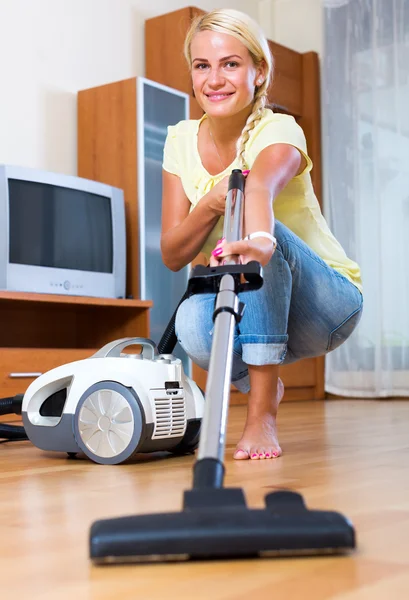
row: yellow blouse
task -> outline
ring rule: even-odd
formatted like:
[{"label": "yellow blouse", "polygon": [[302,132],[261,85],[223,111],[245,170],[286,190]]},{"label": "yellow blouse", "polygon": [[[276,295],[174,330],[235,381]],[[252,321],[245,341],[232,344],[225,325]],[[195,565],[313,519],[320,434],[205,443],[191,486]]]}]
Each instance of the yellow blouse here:
[{"label": "yellow blouse", "polygon": [[[308,155],[304,132],[292,116],[276,113],[269,109],[265,109],[262,118],[251,132],[245,148],[244,157],[247,169],[251,169],[259,153],[267,146],[278,143],[285,143],[296,147],[306,159],[306,166],[303,172],[293,178],[274,200],[274,216],[299,237],[330,266],[346,277],[362,291],[360,268],[357,263],[348,258],[345,252],[330,230],[321,212],[319,204],[313,189],[310,173],[312,166],[312,162]],[[198,132],[200,124],[206,115],[199,120],[184,120],[173,126],[169,126],[164,149],[163,169],[180,177],[185,193],[191,203],[191,211],[208,191],[235,168],[240,168],[237,157],[225,170],[215,175],[209,174],[202,164],[198,150]],[[208,238],[202,250],[208,257],[222,235],[223,225],[222,216]]]}]

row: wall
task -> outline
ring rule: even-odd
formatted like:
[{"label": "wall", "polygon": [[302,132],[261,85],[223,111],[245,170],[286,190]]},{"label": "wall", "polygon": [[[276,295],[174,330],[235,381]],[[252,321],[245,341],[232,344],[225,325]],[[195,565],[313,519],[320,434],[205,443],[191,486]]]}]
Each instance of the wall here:
[{"label": "wall", "polygon": [[263,25],[266,35],[271,39],[278,43],[293,49],[299,52],[315,51],[322,56],[323,48],[323,19],[322,0],[260,0],[259,5],[259,20]]},{"label": "wall", "polygon": [[[208,0],[198,0],[190,3],[176,0],[156,0],[151,3],[141,0],[0,0],[0,79],[1,83],[0,106],[0,164],[4,163],[45,169],[76,175],[76,94],[78,90],[134,76],[144,76],[144,19],[192,5],[209,11],[220,5]],[[254,18],[258,18],[258,3],[254,0],[223,0],[223,6],[245,11]]]}]

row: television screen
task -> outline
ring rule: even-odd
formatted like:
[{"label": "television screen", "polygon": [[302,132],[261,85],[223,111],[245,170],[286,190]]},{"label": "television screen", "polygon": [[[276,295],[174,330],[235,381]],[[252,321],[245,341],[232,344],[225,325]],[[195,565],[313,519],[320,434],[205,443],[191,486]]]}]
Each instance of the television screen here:
[{"label": "television screen", "polygon": [[111,203],[110,198],[80,190],[75,190],[54,185],[14,179],[9,179],[9,259],[10,263],[108,273],[113,273],[113,249]]}]

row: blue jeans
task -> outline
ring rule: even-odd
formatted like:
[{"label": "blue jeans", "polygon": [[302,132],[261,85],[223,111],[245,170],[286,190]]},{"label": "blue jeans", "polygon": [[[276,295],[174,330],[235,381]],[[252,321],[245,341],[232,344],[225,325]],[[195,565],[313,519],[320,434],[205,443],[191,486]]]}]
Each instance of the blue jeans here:
[{"label": "blue jeans", "polygon": [[[236,388],[245,393],[249,391],[248,365],[288,364],[304,358],[321,356],[335,349],[349,337],[357,325],[361,317],[363,306],[362,294],[349,280],[329,266],[298,237],[284,225],[276,220],[275,231],[277,247],[269,263],[264,269],[264,284],[260,290],[238,294],[246,306],[241,322],[235,328],[232,374],[232,382]],[[212,318],[214,308],[215,294],[197,294],[185,300],[177,311],[175,329],[178,340],[185,351],[197,365],[207,370],[209,364],[214,324]]]}]

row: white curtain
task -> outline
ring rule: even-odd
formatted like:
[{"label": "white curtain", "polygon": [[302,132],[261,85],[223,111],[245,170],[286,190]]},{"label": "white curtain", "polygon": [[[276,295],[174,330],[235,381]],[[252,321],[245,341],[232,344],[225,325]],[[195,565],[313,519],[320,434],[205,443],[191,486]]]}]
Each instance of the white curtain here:
[{"label": "white curtain", "polygon": [[330,226],[350,257],[358,261],[362,270],[364,290],[364,314],[358,327],[350,339],[326,358],[326,390],[331,393],[353,397],[382,397],[409,396],[409,0],[323,0],[324,12],[325,43],[322,78],[324,195],[324,210]]}]

